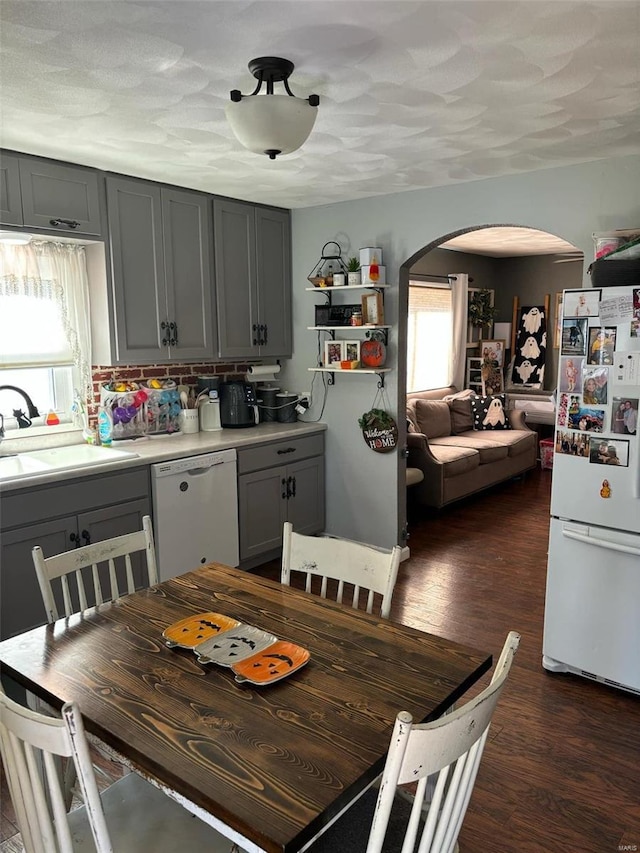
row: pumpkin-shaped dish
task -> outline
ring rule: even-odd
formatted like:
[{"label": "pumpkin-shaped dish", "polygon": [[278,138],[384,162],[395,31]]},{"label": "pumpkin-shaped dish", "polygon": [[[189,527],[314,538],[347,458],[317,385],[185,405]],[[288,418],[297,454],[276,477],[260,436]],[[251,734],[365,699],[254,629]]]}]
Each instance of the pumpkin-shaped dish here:
[{"label": "pumpkin-shaped dish", "polygon": [[194,650],[200,663],[208,664],[213,663],[229,667],[238,662],[273,644],[277,641],[277,637],[254,626],[244,623],[239,623],[232,629],[217,637],[213,637],[198,645]]},{"label": "pumpkin-shaped dish", "polygon": [[232,666],[236,682],[249,682],[257,686],[271,684],[285,678],[305,665],[310,658],[310,652],[306,649],[288,641],[280,640],[272,645]]},{"label": "pumpkin-shaped dish", "polygon": [[238,620],[216,612],[204,612],[185,618],[174,623],[165,629],[162,635],[168,647],[179,647],[187,649],[194,649],[204,641],[217,636],[221,633],[240,624]]}]

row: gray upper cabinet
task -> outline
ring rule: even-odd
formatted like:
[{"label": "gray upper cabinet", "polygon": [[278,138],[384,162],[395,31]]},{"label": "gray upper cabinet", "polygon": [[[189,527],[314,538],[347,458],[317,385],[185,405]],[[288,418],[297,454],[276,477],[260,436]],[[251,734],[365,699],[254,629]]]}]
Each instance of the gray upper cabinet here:
[{"label": "gray upper cabinet", "polygon": [[19,166],[23,221],[24,226],[39,228],[73,234],[100,236],[102,232],[100,210],[100,174],[93,169],[34,159],[19,158]]},{"label": "gray upper cabinet", "polygon": [[246,203],[222,199],[214,199],[214,228],[219,355],[224,358],[282,357],[291,356],[291,250],[290,217],[288,211],[263,208]]},{"label": "gray upper cabinet", "polygon": [[3,153],[0,157],[0,220],[3,224],[18,225],[23,225],[22,204],[20,186],[19,157]]},{"label": "gray upper cabinet", "polygon": [[163,187],[149,182],[108,176],[106,181],[111,265],[114,292],[115,334],[118,361],[132,363],[213,358],[215,354],[215,327],[212,308],[213,279],[211,257],[211,232],[208,197],[196,192]]}]

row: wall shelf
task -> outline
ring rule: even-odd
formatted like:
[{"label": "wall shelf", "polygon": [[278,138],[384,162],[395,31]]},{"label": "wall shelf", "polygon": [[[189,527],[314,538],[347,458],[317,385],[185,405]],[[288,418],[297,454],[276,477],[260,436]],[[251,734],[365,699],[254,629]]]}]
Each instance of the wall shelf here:
[{"label": "wall shelf", "polygon": [[392,368],[367,368],[345,369],[337,368],[332,366],[330,367],[312,367],[307,369],[312,372],[329,373],[328,384],[334,384],[334,374],[338,373],[346,375],[377,374],[379,377],[378,387],[384,387],[384,374],[391,372]]},{"label": "wall shelf", "polygon": [[305,288],[306,291],[326,294],[329,292],[340,292],[352,290],[360,290],[364,289],[369,290],[381,290],[389,287],[390,285],[385,283],[376,285],[372,284],[348,285],[325,287],[309,287]]}]

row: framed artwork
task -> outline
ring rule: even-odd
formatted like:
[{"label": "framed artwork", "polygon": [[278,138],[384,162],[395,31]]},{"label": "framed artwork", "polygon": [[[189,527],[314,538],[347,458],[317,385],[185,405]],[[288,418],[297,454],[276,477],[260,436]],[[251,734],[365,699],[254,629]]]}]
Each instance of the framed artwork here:
[{"label": "framed artwork", "polygon": [[343,342],[341,341],[327,340],[324,344],[324,366],[339,366],[339,364],[343,359]]},{"label": "framed artwork", "polygon": [[355,361],[360,362],[360,353],[361,341],[350,341],[346,340],[341,342],[343,349],[343,360],[352,362]]},{"label": "framed artwork", "polygon": [[607,365],[613,365],[616,336],[616,327],[594,327],[589,329],[588,364]]},{"label": "framed artwork", "polygon": [[560,346],[561,339],[562,317],[563,295],[562,292],[557,292],[555,298],[554,330],[554,338],[553,347],[557,350]]},{"label": "framed artwork", "polygon": [[561,355],[568,355],[586,356],[587,332],[587,318],[577,318],[575,319],[563,319],[561,333]]},{"label": "framed artwork", "polygon": [[362,296],[362,312],[364,325],[384,325],[384,314],[381,294],[378,291],[373,293]]},{"label": "framed artwork", "polygon": [[569,318],[572,317],[597,317],[599,313],[599,304],[601,297],[601,290],[593,288],[592,289],[575,291],[565,291],[564,296],[564,316]]},{"label": "framed artwork", "polygon": [[504,366],[504,361],[506,346],[506,340],[481,340],[479,343],[479,352],[484,361],[496,362],[496,366],[502,369]]}]

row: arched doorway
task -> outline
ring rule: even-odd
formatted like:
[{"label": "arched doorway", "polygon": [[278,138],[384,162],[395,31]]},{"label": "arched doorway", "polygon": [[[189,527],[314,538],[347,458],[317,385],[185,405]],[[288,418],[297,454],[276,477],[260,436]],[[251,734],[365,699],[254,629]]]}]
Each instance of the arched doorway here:
[{"label": "arched doorway", "polygon": [[[406,422],[404,416],[407,387],[407,324],[409,300],[409,283],[414,275],[425,281],[431,276],[436,280],[446,281],[448,273],[466,272],[473,281],[470,286],[494,290],[497,312],[493,322],[512,323],[514,295],[525,305],[530,299],[535,305],[543,292],[550,295],[550,329],[555,320],[556,294],[562,290],[583,287],[584,253],[561,237],[527,226],[500,223],[480,225],[452,232],[428,243],[401,265],[399,277],[398,323],[398,413],[400,446],[406,446]],[[398,465],[398,541],[406,541],[407,532],[406,459],[400,455]],[[545,374],[545,387],[554,390],[558,351],[549,346],[547,361],[550,367]]]}]

